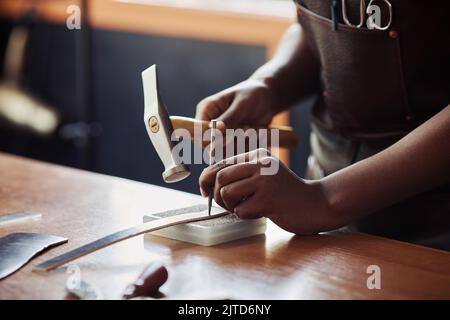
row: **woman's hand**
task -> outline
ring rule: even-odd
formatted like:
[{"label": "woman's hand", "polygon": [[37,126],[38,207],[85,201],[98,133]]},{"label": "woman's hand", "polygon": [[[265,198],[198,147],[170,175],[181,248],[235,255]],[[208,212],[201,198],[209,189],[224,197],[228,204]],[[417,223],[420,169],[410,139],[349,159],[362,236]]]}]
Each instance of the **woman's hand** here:
[{"label": "woman's hand", "polygon": [[275,157],[263,148],[254,151],[226,159],[205,169],[199,179],[202,196],[208,196],[214,185],[214,198],[217,203],[231,212],[233,212],[243,219],[251,219],[266,216],[283,229],[298,234],[308,234],[335,229],[341,226],[330,210],[325,192],[319,182],[306,181],[298,177]]},{"label": "woman's hand", "polygon": [[207,121],[215,119],[223,122],[226,128],[235,128],[247,126],[268,126],[274,115],[274,101],[273,94],[268,85],[261,80],[249,79],[234,86],[204,99],[198,104],[196,118]]}]

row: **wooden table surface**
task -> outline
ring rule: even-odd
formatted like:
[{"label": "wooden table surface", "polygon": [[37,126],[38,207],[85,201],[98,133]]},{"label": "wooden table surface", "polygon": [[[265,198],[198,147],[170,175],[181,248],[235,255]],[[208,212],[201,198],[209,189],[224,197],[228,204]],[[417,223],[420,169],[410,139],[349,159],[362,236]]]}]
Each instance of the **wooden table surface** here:
[{"label": "wooden table surface", "polygon": [[[223,292],[233,298],[310,299],[347,299],[450,298],[450,253],[362,234],[332,233],[314,236],[294,236],[269,223],[267,234],[212,247],[204,247],[152,236],[134,238],[94,253],[73,262],[76,266],[69,269],[63,267],[48,273],[38,273],[31,271],[34,265],[56,255],[117,230],[141,223],[144,214],[205,202],[203,197],[145,184],[24,159],[0,153],[0,215],[23,210],[43,213],[43,220],[0,228],[0,237],[15,232],[34,232],[58,235],[69,238],[69,243],[57,247],[36,258],[15,274],[0,281],[0,299],[68,299],[64,289],[66,282],[71,279],[73,270],[79,270],[82,278],[101,289],[106,298],[118,299],[126,285],[132,281],[150,261],[162,261],[169,269],[169,280],[160,290],[171,298],[186,294]],[[381,290],[369,290],[366,283],[369,276],[366,272],[369,265],[378,265],[381,271]]]}]

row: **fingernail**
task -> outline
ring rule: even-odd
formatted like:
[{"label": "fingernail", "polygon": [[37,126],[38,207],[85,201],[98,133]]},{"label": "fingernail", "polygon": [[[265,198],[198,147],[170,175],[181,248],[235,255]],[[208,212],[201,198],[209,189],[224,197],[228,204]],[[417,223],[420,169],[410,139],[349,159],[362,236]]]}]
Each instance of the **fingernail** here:
[{"label": "fingernail", "polygon": [[225,123],[221,120],[217,120],[216,126],[219,127],[224,128],[225,130],[226,126]]}]

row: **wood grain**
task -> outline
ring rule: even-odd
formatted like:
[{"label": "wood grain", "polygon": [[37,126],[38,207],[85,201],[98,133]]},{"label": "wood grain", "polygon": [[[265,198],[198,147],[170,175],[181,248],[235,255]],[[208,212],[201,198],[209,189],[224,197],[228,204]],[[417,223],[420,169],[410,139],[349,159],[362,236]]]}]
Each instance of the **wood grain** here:
[{"label": "wood grain", "polygon": [[[76,263],[83,279],[99,287],[107,298],[118,298],[128,283],[132,282],[149,262],[157,260],[166,265],[169,272],[169,280],[160,290],[169,297],[192,292],[211,292],[217,289],[225,290],[232,297],[245,298],[330,299],[415,299],[450,298],[450,253],[362,234],[332,233],[314,236],[294,236],[269,223],[266,236],[258,236],[212,247],[204,247],[152,236],[140,237],[128,240],[79,259]],[[64,288],[66,282],[73,274],[62,268],[43,274],[31,272],[34,265],[106,234],[141,222],[144,214],[162,211],[205,202],[203,197],[118,178],[110,177],[0,154],[0,214],[18,211],[42,212],[43,220],[8,227],[0,228],[0,236],[15,232],[41,232],[69,238],[69,242],[45,253],[16,273],[0,282],[0,299],[66,299]],[[369,290],[366,285],[367,277],[366,270],[369,265],[378,265],[381,269],[382,290]]]}]

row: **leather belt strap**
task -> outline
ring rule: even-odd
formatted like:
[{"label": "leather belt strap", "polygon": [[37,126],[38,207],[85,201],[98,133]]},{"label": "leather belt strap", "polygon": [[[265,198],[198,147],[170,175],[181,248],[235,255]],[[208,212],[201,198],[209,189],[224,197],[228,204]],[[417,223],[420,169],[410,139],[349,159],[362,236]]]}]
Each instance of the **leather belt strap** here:
[{"label": "leather belt strap", "polygon": [[93,252],[101,249],[121,241],[146,233],[181,224],[218,218],[230,214],[230,213],[222,209],[215,213],[213,213],[209,216],[207,211],[204,205],[200,205],[181,209],[180,214],[152,221],[120,231],[116,232],[94,241],[37,265],[34,268],[35,271],[49,271],[69,262]]}]

